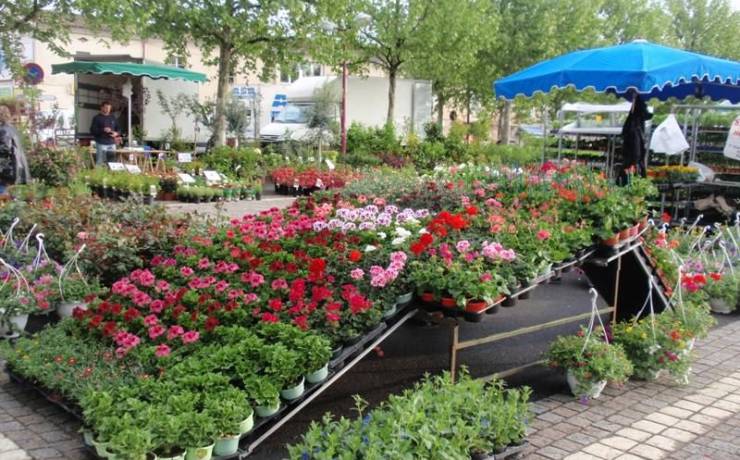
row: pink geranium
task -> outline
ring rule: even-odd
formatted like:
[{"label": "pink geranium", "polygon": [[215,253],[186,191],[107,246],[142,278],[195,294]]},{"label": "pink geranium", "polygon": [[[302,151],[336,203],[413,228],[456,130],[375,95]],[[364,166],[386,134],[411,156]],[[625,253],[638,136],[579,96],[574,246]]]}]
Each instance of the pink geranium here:
[{"label": "pink geranium", "polygon": [[184,333],[181,337],[183,343],[187,344],[196,342],[199,338],[199,333],[196,331],[192,331],[192,330]]},{"label": "pink geranium", "polygon": [[155,354],[158,357],[165,357],[169,355],[170,355],[171,351],[170,347],[165,344],[161,344],[156,347]]},{"label": "pink geranium", "polygon": [[549,231],[543,229],[543,230],[538,231],[537,235],[536,236],[541,242],[550,238],[551,234]]},{"label": "pink geranium", "polygon": [[160,325],[154,325],[148,329],[148,334],[151,340],[154,340],[166,332],[166,328],[164,326]]},{"label": "pink geranium", "polygon": [[185,266],[186,267],[181,267],[180,272],[182,275],[183,276],[187,278],[193,275],[194,271],[192,268]]},{"label": "pink geranium", "polygon": [[363,278],[364,276],[364,271],[359,268],[355,268],[357,269],[353,269],[350,273],[351,278],[355,280],[359,280]]},{"label": "pink geranium", "polygon": [[167,336],[167,340],[172,340],[177,337],[183,334],[184,330],[181,326],[177,325],[172,325],[168,330]]},{"label": "pink geranium", "polygon": [[148,315],[144,318],[144,324],[147,326],[152,326],[157,325],[159,321],[156,315],[152,314]]}]

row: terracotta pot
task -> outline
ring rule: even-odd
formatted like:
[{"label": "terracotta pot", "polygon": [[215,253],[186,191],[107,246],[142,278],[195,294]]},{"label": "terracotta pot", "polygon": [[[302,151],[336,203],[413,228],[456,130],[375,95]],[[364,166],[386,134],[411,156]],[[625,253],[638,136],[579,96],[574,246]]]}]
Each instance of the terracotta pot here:
[{"label": "terracotta pot", "polygon": [[430,292],[425,292],[421,294],[421,300],[426,303],[433,303],[435,299],[434,298],[434,294]]},{"label": "terracotta pot", "polygon": [[468,300],[465,310],[468,313],[474,313],[478,314],[482,312],[486,309],[487,305],[486,301],[473,300],[469,301]]},{"label": "terracotta pot", "polygon": [[647,228],[648,224],[648,220],[647,217],[644,217],[639,221],[638,226],[638,230],[641,231]]},{"label": "terracotta pot", "polygon": [[602,240],[602,243],[607,246],[613,247],[614,246],[619,243],[620,238],[618,234],[615,234],[615,235],[608,239]]},{"label": "terracotta pot", "polygon": [[619,232],[619,236],[620,240],[624,241],[630,238],[630,229],[628,228],[626,229],[624,229]]},{"label": "terracotta pot", "polygon": [[448,297],[442,297],[441,301],[441,305],[445,308],[456,308],[457,304],[454,298]]},{"label": "terracotta pot", "polygon": [[629,228],[629,236],[631,237],[635,237],[638,235],[639,231],[639,224]]}]

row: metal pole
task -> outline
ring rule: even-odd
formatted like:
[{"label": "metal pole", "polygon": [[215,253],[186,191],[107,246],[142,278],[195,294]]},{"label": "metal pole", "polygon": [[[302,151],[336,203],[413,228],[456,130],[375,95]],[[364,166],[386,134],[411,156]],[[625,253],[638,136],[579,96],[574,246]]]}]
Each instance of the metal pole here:
[{"label": "metal pole", "polygon": [[348,73],[348,66],[346,60],[342,64],[342,87],[341,110],[341,154],[345,155],[347,151],[347,95]]}]

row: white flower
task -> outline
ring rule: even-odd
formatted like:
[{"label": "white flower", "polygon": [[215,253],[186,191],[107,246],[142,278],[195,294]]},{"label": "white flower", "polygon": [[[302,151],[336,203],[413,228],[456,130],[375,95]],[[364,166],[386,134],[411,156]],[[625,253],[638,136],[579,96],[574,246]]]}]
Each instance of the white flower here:
[{"label": "white flower", "polygon": [[418,233],[421,234],[425,234],[430,232],[425,228],[421,228]]},{"label": "white flower", "polygon": [[386,239],[387,235],[385,232],[378,232],[378,237],[382,240]]},{"label": "white flower", "polygon": [[377,247],[376,247],[372,245],[367,245],[364,250],[364,252],[371,252],[377,250]]},{"label": "white flower", "polygon": [[404,237],[398,237],[394,239],[393,239],[391,243],[392,245],[397,246],[403,244],[406,240],[406,238]]}]

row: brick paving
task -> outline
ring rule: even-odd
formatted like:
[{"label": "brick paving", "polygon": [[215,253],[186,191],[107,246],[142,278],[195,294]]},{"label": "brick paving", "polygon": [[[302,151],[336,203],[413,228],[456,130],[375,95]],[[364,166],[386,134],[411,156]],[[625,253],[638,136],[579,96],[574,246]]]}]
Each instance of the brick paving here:
[{"label": "brick paving", "polygon": [[682,386],[665,379],[654,383],[631,381],[621,388],[608,387],[600,398],[583,405],[570,395],[560,394],[537,401],[534,405],[535,417],[529,436],[530,446],[522,457],[529,460],[636,459],[689,459],[740,460],[740,322],[736,321],[712,331],[707,339],[698,343],[690,384]]},{"label": "brick paving", "polygon": [[[521,458],[529,460],[634,459],[682,459],[736,460],[740,458],[740,320],[712,331],[707,339],[698,343],[690,384],[682,387],[669,381],[649,382],[630,382],[621,388],[608,387],[601,398],[584,405],[565,394],[559,394],[537,401],[534,405],[535,417],[529,437],[530,445]],[[48,402],[35,392],[12,383],[4,373],[0,375],[0,460],[43,459],[83,460],[89,458],[83,448],[78,422],[70,415]],[[258,451],[254,458],[261,458]]]}]

